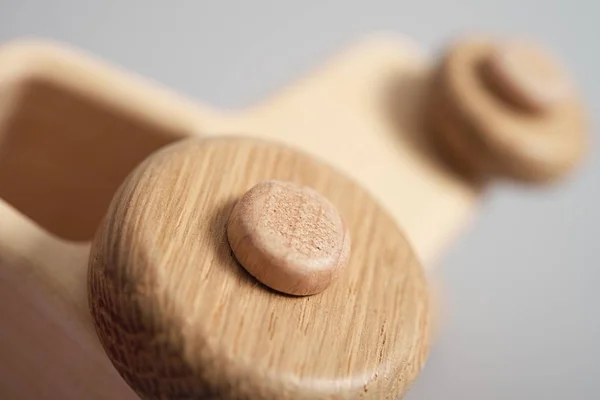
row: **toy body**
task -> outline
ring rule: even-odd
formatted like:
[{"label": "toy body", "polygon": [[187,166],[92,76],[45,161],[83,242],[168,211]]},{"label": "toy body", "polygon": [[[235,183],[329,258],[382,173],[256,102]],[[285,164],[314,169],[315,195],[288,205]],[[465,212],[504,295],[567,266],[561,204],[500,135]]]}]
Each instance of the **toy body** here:
[{"label": "toy body", "polygon": [[98,341],[88,306],[87,272],[91,241],[119,185],[139,163],[160,147],[187,137],[220,136],[244,136],[278,141],[326,162],[369,192],[406,235],[423,267],[431,267],[472,216],[485,184],[455,172],[435,151],[426,132],[426,95],[433,82],[430,62],[420,55],[415,46],[403,40],[379,36],[349,49],[306,77],[249,110],[223,112],[204,107],[69,50],[42,43],[15,43],[0,50],[0,199],[0,290],[3,327],[1,337],[0,398],[131,399],[137,397],[114,369]]}]

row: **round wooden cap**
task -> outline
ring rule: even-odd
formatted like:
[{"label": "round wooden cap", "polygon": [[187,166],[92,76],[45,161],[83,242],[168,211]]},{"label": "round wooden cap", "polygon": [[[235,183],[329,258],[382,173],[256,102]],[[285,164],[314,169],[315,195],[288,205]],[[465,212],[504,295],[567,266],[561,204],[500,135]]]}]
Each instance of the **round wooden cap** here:
[{"label": "round wooden cap", "polygon": [[428,113],[436,143],[448,161],[466,175],[477,178],[501,177],[531,183],[545,183],[555,181],[563,177],[580,162],[587,148],[588,122],[583,105],[559,67],[531,44],[517,43],[506,44],[501,41],[487,38],[474,38],[456,42],[449,46],[434,72],[428,106]]},{"label": "round wooden cap", "polygon": [[289,182],[271,180],[259,183],[251,189],[238,201],[229,218],[228,231],[229,242],[237,259],[248,272],[264,284],[275,290],[294,295],[308,295],[318,293],[327,287],[347,263],[350,251],[350,239],[348,230],[335,206],[314,189]]},{"label": "round wooden cap", "polygon": [[[231,400],[398,399],[416,378],[428,354],[430,329],[430,299],[424,274],[413,250],[391,216],[360,186],[324,163],[304,153],[273,143],[251,139],[218,138],[186,140],[166,147],[149,157],[128,177],[115,196],[106,217],[95,238],[90,256],[89,279],[90,306],[100,341],[116,369],[143,399],[215,398]],[[291,202],[286,219],[273,216],[268,225],[296,219],[304,206],[313,220],[294,221],[301,229],[276,228],[297,240],[296,249],[311,248],[309,259],[319,254],[324,265],[330,264],[328,250],[320,254],[318,247],[331,246],[331,257],[345,257],[347,238],[352,236],[352,249],[345,268],[326,290],[311,296],[290,296],[268,289],[239,265],[228,242],[228,227],[234,209],[248,191],[280,205],[269,209],[280,213],[281,205],[298,194],[303,200]],[[309,236],[294,238],[292,233],[306,230],[316,242],[311,244]],[[343,218],[347,232],[341,226],[337,213]]]},{"label": "round wooden cap", "polygon": [[486,61],[488,72],[486,76],[490,83],[498,93],[516,106],[525,110],[538,111],[545,111],[564,102],[574,95],[574,89],[566,72],[556,59],[549,53],[536,44],[525,41],[508,41],[499,43],[492,47]]}]

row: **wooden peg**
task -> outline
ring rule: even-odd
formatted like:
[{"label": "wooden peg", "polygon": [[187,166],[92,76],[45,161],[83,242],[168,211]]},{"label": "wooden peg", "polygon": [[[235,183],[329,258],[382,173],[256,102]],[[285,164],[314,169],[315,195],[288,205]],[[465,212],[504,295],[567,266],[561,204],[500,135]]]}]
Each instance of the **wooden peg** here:
[{"label": "wooden peg", "polygon": [[450,45],[439,61],[431,89],[428,109],[437,144],[447,159],[462,172],[475,178],[484,180],[494,177],[506,178],[533,183],[553,182],[565,176],[579,163],[586,148],[588,128],[584,107],[565,75],[552,59],[531,43],[503,43],[497,40],[477,37],[458,41]]},{"label": "wooden peg", "polygon": [[237,203],[230,216],[227,230],[229,242],[236,257],[248,272],[260,281],[273,289],[289,294],[298,295],[309,295],[321,292],[336,278],[348,261],[350,250],[350,239],[347,227],[336,208],[324,197],[313,189],[288,182],[270,180],[259,183],[247,192]]}]

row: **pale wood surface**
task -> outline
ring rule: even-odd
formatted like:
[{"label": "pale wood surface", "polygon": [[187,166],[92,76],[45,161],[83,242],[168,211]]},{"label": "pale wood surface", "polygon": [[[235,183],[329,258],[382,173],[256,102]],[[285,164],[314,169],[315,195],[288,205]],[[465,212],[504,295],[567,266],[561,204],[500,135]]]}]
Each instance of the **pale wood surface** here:
[{"label": "pale wood surface", "polygon": [[95,331],[87,303],[87,269],[89,244],[68,244],[49,235],[4,202],[0,202],[0,314],[1,318],[0,341],[0,397],[4,399],[97,399],[108,400],[115,399],[132,400],[137,398],[116,371],[102,350]]},{"label": "pale wood surface", "polygon": [[[282,141],[324,159],[355,179],[376,196],[409,234],[409,238],[426,265],[430,265],[470,216],[480,189],[458,178],[433,154],[422,124],[426,89],[429,83],[426,61],[409,40],[375,35],[348,49],[295,83],[248,110],[220,112],[185,100],[167,90],[154,86],[67,49],[46,43],[27,42],[8,45],[0,57],[6,73],[2,84],[14,89],[5,92],[48,92],[48,86],[58,99],[47,95],[35,108],[50,110],[36,119],[37,124],[51,125],[56,135],[69,130],[60,141],[74,152],[89,152],[92,147],[99,153],[115,154],[119,163],[94,162],[94,158],[78,166],[79,180],[73,177],[74,168],[63,154],[37,155],[40,160],[51,158],[53,176],[63,177],[62,182],[38,186],[46,169],[20,168],[20,172],[31,175],[29,186],[37,196],[51,198],[37,215],[23,195],[14,195],[17,208],[25,208],[36,221],[63,237],[78,240],[90,238],[117,184],[136,162],[155,148],[187,135],[206,134],[244,134]],[[70,203],[55,193],[96,193]],[[10,141],[0,148],[13,159],[24,152],[21,148],[9,146]],[[68,209],[85,217],[54,222],[55,215],[68,213]],[[7,128],[33,136],[41,130],[32,127]],[[29,152],[39,151],[34,137],[29,140]],[[2,181],[0,195],[6,199],[5,188],[15,186]],[[83,103],[84,111],[73,112],[68,108]],[[50,105],[66,101],[69,105],[55,110]],[[4,170],[16,171],[19,166],[9,162]],[[85,120],[74,118],[79,113],[87,115]],[[72,140],[75,135],[86,135],[84,139]],[[100,129],[107,119],[110,123],[106,129]],[[77,226],[63,232],[70,223]],[[437,222],[423,224],[424,219]]]},{"label": "pale wood surface", "polygon": [[[393,399],[405,392],[420,371],[429,348],[429,298],[423,270],[410,246],[391,217],[369,195],[353,181],[307,155],[285,147],[252,139],[223,138],[179,142],[151,156],[129,177],[116,196],[94,242],[90,265],[90,302],[102,343],[119,370],[131,385],[148,399],[194,397],[238,400],[365,399]],[[226,225],[237,200],[258,182],[274,179],[309,186],[329,199],[346,221],[354,243],[348,266],[331,286],[315,296],[285,296],[260,285],[236,263],[227,240]]]},{"label": "pale wood surface", "polygon": [[426,130],[428,117],[424,106],[430,83],[428,62],[410,42],[404,39],[374,36],[341,53],[316,71],[258,105],[234,117],[232,124],[214,129],[225,134],[242,132],[260,137],[279,140],[309,152],[330,163],[357,181],[377,198],[403,228],[426,268],[435,265],[438,258],[470,219],[477,208],[477,201],[483,188],[454,174],[437,154]]},{"label": "pale wood surface", "polygon": [[428,63],[408,40],[376,36],[352,47],[291,86],[248,110],[220,112],[198,104],[74,51],[50,43],[22,42],[0,48],[0,198],[0,265],[4,300],[2,309],[3,327],[2,357],[0,395],[19,393],[25,398],[69,398],[128,399],[136,396],[113,371],[95,336],[86,302],[85,275],[89,243],[116,189],[131,169],[157,148],[190,135],[247,135],[281,141],[325,160],[369,192],[396,221],[425,267],[431,266],[474,213],[482,187],[455,174],[435,155],[425,130],[425,97],[432,83]]}]

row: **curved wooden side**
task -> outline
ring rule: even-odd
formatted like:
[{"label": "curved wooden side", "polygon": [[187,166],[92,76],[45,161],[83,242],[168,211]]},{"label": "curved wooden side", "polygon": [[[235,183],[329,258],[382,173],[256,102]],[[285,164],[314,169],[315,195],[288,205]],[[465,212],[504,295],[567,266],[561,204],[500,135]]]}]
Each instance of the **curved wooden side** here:
[{"label": "curved wooden side", "polygon": [[70,244],[51,236],[5,203],[0,201],[0,317],[2,321],[0,332],[0,397],[6,399],[132,399],[138,398],[116,372],[100,346],[87,306],[87,290],[86,279],[89,244]]}]

